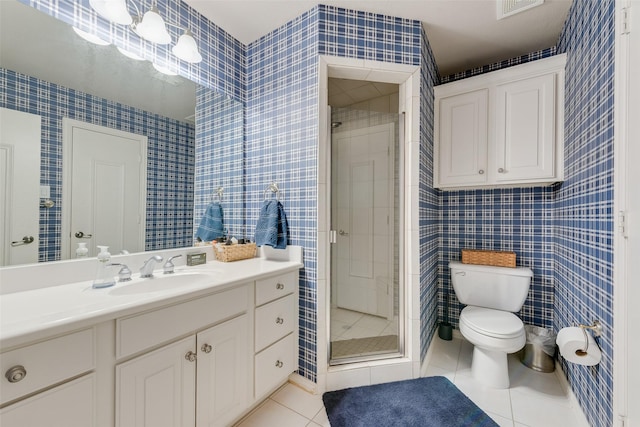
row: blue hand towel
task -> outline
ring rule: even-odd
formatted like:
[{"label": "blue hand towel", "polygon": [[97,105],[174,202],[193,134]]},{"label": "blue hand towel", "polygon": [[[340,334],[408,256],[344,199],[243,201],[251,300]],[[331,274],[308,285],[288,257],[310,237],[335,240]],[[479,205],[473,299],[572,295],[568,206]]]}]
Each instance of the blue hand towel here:
[{"label": "blue hand towel", "polygon": [[255,241],[258,246],[266,245],[271,246],[277,249],[282,249],[286,248],[288,235],[288,222],[282,204],[276,200],[265,201],[261,209],[256,227],[255,236]]},{"label": "blue hand towel", "polygon": [[210,241],[225,235],[224,234],[223,223],[223,212],[221,204],[218,202],[214,202],[209,204],[201,220],[200,224],[196,233],[196,237],[199,238],[203,241]]}]

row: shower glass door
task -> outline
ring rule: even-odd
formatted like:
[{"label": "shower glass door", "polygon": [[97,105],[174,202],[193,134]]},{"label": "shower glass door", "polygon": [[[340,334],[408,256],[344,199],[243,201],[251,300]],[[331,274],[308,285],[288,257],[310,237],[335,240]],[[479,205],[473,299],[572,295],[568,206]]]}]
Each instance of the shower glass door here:
[{"label": "shower glass door", "polygon": [[398,239],[399,209],[398,125],[400,121],[398,114],[380,113],[335,107],[332,111],[331,186],[331,227],[332,231],[331,264],[330,363],[335,364],[397,356],[400,350],[399,329],[399,243]]}]

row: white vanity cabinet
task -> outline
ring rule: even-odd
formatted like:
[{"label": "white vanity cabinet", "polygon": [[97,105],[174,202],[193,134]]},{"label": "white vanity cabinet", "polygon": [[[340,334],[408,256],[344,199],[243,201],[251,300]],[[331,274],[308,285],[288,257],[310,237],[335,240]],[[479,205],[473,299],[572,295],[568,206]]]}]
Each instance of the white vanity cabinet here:
[{"label": "white vanity cabinet", "polygon": [[297,369],[298,345],[298,272],[293,272],[282,275],[256,281],[255,316],[255,384],[254,396],[256,400],[265,396],[287,381],[289,375]]},{"label": "white vanity cabinet", "polygon": [[[3,375],[0,387],[0,404],[16,401],[0,409],[0,423],[3,427],[22,426],[95,426],[95,377],[91,372],[95,369],[95,332],[92,327],[4,352],[0,356],[0,363]],[[77,407],[77,411],[64,410]]]},{"label": "white vanity cabinet", "polygon": [[480,75],[435,87],[435,114],[434,187],[444,189],[512,187],[519,186],[547,185],[563,180],[564,174],[563,148],[564,141],[564,69],[566,54],[552,57]]},{"label": "white vanity cabinet", "polygon": [[187,334],[185,338],[175,341],[116,365],[116,426],[127,426],[225,426],[240,415],[249,405],[251,397],[251,342],[250,325],[253,285],[251,284],[157,310],[117,320],[116,333],[116,353],[123,358],[145,349]]}]

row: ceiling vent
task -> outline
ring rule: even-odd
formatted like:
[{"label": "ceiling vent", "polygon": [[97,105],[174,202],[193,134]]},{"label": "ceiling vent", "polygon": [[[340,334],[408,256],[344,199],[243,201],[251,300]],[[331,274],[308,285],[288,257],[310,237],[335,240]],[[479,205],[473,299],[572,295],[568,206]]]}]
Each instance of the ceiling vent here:
[{"label": "ceiling vent", "polygon": [[502,19],[507,17],[524,11],[543,4],[545,0],[497,0],[497,20]]}]

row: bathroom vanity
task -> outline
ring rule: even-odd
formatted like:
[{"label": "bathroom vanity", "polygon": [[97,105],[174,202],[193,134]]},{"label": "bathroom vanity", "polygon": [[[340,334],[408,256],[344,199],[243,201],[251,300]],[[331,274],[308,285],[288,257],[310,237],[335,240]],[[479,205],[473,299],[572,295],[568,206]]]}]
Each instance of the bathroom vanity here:
[{"label": "bathroom vanity", "polygon": [[256,258],[232,263],[211,262],[197,267],[177,266],[174,275],[163,275],[161,269],[150,279],[137,278],[106,289],[91,289],[91,279],[0,295],[1,321],[0,338],[1,352],[0,423],[3,427],[33,425],[94,426],[225,426],[231,424],[283,383],[297,368],[298,346],[298,270],[302,267],[301,248],[291,247],[289,259]]}]

